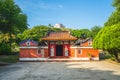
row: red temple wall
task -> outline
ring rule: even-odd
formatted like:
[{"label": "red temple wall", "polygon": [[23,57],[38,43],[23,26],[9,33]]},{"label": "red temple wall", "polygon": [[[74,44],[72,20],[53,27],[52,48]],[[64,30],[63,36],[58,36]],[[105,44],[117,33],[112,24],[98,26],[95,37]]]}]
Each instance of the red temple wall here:
[{"label": "red temple wall", "polygon": [[26,49],[28,48],[23,48],[25,49],[20,49],[20,58],[38,58],[42,57],[42,55],[37,53],[37,49],[32,48]]},{"label": "red temple wall", "polygon": [[[91,48],[70,48],[69,53],[69,57],[75,57],[75,53],[76,53],[78,58],[83,57],[88,57],[88,53],[92,55],[92,57],[99,57],[99,53],[98,50]],[[42,56],[42,54],[38,54],[37,50],[38,52],[38,49],[36,48],[21,48],[20,51],[20,58],[41,58]],[[49,57],[50,53],[49,55],[48,50],[47,48],[44,48],[44,56],[45,58]],[[82,53],[78,53],[78,50],[82,51],[80,52]]]},{"label": "red temple wall", "polygon": [[75,57],[75,50],[76,49],[72,48],[71,47],[70,51],[69,55],[70,53],[70,57]]},{"label": "red temple wall", "polygon": [[44,57],[46,57],[44,58],[49,57],[48,50],[49,49],[44,49]]},{"label": "red temple wall", "polygon": [[[99,57],[99,53],[98,50],[91,48],[83,48],[81,49],[77,49],[77,57],[90,57],[87,55],[91,54],[92,57]],[[81,53],[78,53],[78,50],[81,50]]]}]

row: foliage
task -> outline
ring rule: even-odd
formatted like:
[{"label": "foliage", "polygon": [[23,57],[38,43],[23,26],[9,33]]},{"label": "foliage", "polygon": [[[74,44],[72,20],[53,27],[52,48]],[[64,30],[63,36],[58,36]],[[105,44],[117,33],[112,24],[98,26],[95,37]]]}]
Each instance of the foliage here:
[{"label": "foliage", "polygon": [[0,54],[9,54],[11,51],[11,49],[9,45],[4,43],[0,43]]},{"label": "foliage", "polygon": [[10,41],[10,38],[14,39],[16,39],[16,37],[13,33],[12,35],[11,33],[11,37],[9,36],[10,34],[8,33],[1,33],[0,36],[0,43],[5,42],[6,43]]},{"label": "foliage", "polygon": [[91,28],[90,35],[92,38],[93,40],[97,34],[101,29],[101,27],[99,26],[95,26]]},{"label": "foliage", "polygon": [[116,11],[112,13],[110,17],[109,17],[107,21],[104,25],[107,26],[109,26],[120,23],[120,11],[117,11],[116,9]]},{"label": "foliage", "polygon": [[78,38],[82,38],[83,36],[82,35],[84,34],[84,38],[90,37],[89,36],[90,31],[87,29],[73,29],[75,30],[71,30],[71,34],[76,37]]},{"label": "foliage", "polygon": [[15,54],[19,52],[19,45],[15,42],[13,42],[11,47],[12,53],[13,54]]},{"label": "foliage", "polygon": [[35,26],[31,29],[29,29],[25,30],[22,34],[18,34],[17,38],[21,40],[30,39],[32,39],[36,41],[41,41],[41,39],[44,35],[45,37],[49,29],[47,26],[41,25],[39,26]]},{"label": "foliage", "polygon": [[62,28],[49,28],[50,31],[54,31],[55,32],[59,31],[63,31]]},{"label": "foliage", "polygon": [[120,8],[120,0],[113,0],[113,6],[118,8],[119,6]]},{"label": "foliage", "polygon": [[18,6],[18,5],[15,4],[13,0],[0,0],[0,31],[4,33],[15,33],[18,29],[21,33],[22,31],[23,33],[24,29],[27,29],[27,18],[25,14],[23,14],[21,10]]},{"label": "foliage", "polygon": [[105,23],[104,25],[107,26],[112,26],[112,25],[120,23],[120,0],[113,0],[113,7],[115,7],[115,10],[108,19]]},{"label": "foliage", "polygon": [[93,42],[93,47],[96,48],[102,49],[108,51],[111,55],[115,55],[114,56],[118,62],[118,54],[120,51],[120,24],[116,24],[108,27],[105,27],[102,29],[101,30],[95,38]]},{"label": "foliage", "polygon": [[27,29],[27,16],[24,14],[23,14],[21,10],[18,6],[18,5],[15,4],[14,0],[0,0],[0,45],[1,43],[0,48],[0,52],[4,53],[8,53],[12,50],[10,50],[12,47],[12,43],[15,42],[16,38],[16,34],[21,33],[26,29]]},{"label": "foliage", "polygon": [[106,23],[105,21],[104,27],[105,26],[104,28],[100,30],[100,31],[95,38],[93,42],[93,47],[96,48],[102,49],[108,51],[111,55],[112,57],[113,55],[117,62],[118,61],[119,63],[119,59],[120,47],[120,0],[113,0],[113,7],[115,7],[115,10],[108,19]]},{"label": "foliage", "polygon": [[30,39],[40,42],[38,41],[41,41],[41,38],[44,37],[50,32],[63,31],[67,29],[56,28],[50,27],[43,25],[37,25],[39,26],[34,26],[33,28],[25,30],[21,35],[21,33],[17,35],[17,42],[19,42],[23,40]]},{"label": "foliage", "polygon": [[[15,35],[20,32],[23,32],[26,28],[27,30],[27,18],[25,14],[23,14],[21,10],[18,6],[18,5],[15,4],[13,0],[0,0],[0,33],[1,31],[0,37],[1,35],[3,39],[1,40],[0,38],[0,41],[5,42],[7,41],[11,45],[13,38],[14,40],[13,35]],[[3,36],[4,35],[6,36]]]},{"label": "foliage", "polygon": [[1,55],[0,58],[0,62],[2,62],[13,63],[18,62],[19,58],[19,56],[17,55]]}]

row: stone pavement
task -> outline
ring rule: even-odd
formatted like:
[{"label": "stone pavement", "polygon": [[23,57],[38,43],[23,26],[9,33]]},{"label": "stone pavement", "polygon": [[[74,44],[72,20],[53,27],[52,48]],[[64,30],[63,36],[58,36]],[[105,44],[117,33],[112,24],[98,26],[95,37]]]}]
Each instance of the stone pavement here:
[{"label": "stone pavement", "polygon": [[120,65],[118,65],[110,63],[103,61],[98,61],[96,62],[18,62],[18,63],[6,66],[0,66],[0,80],[120,80]]}]

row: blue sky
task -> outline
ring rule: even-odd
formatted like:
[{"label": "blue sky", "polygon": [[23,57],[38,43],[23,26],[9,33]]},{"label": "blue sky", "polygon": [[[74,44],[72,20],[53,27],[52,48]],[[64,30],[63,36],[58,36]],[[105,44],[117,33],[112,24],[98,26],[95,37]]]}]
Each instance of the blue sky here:
[{"label": "blue sky", "polygon": [[38,25],[46,25],[51,24],[53,25],[57,23],[61,23],[67,27],[67,28],[78,29],[88,28],[89,29],[95,26],[95,25],[102,26],[103,26],[104,22],[107,21],[108,18],[114,10],[114,8],[112,6],[112,0],[15,0],[15,3],[18,4],[18,5],[27,16],[28,18],[28,23],[30,26],[28,27],[32,27]]}]

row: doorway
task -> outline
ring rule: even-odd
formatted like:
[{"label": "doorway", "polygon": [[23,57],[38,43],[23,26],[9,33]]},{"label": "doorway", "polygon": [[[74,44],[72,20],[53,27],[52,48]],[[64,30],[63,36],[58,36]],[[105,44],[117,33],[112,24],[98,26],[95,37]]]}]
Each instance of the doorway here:
[{"label": "doorway", "polygon": [[56,45],[56,56],[63,56],[63,45]]}]

